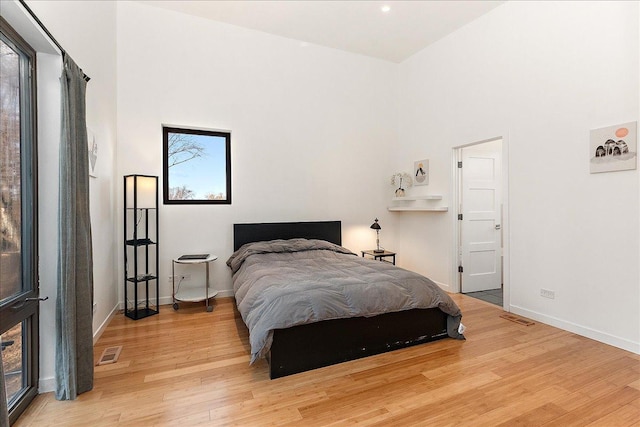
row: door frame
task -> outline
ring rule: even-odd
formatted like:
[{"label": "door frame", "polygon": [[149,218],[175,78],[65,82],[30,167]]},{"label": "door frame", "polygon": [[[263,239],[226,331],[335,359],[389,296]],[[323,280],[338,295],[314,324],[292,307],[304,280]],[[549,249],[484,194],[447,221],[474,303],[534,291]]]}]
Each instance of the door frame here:
[{"label": "door frame", "polygon": [[[27,84],[21,88],[20,97],[30,100],[27,105],[23,99],[20,106],[21,139],[25,144],[21,144],[20,161],[22,214],[21,223],[22,246],[21,253],[21,280],[29,284],[28,289],[23,285],[21,291],[5,301],[1,308],[3,316],[0,322],[0,333],[4,333],[12,327],[22,323],[22,371],[26,385],[15,397],[13,408],[9,408],[9,421],[13,424],[38,394],[39,384],[39,326],[39,232],[38,209],[39,205],[38,194],[38,134],[37,105],[38,101],[37,74],[37,52],[4,17],[0,17],[3,32],[9,42],[29,58],[29,68],[25,68],[22,82]],[[24,229],[26,222],[31,224],[30,233],[25,233]],[[23,127],[25,120],[27,126]]]},{"label": "door frame", "polygon": [[461,293],[461,273],[457,270],[460,264],[461,242],[461,224],[457,216],[462,213],[461,202],[462,193],[461,189],[462,183],[461,176],[458,164],[462,157],[462,148],[502,139],[502,220],[503,242],[502,247],[503,267],[503,310],[511,312],[510,295],[510,235],[509,212],[509,144],[508,131],[496,133],[496,136],[476,140],[476,141],[452,147],[452,210],[453,214],[452,219],[454,223],[452,236],[451,277],[451,290],[455,293]]}]

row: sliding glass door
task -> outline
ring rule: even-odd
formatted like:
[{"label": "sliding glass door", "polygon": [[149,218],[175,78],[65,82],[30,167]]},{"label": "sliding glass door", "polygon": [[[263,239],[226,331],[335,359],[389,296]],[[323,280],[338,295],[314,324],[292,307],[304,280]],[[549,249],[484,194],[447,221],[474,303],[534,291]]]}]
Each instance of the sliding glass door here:
[{"label": "sliding glass door", "polygon": [[37,192],[36,183],[37,159],[35,135],[35,52],[5,21],[0,20],[0,35],[0,191],[0,326],[2,359],[11,423],[15,420],[37,393],[38,369],[38,303],[37,256]]}]

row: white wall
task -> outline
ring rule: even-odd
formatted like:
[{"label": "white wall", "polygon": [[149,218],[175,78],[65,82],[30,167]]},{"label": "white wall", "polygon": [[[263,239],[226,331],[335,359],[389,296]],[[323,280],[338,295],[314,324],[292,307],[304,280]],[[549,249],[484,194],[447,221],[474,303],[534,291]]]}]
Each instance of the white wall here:
[{"label": "white wall", "polygon": [[[640,353],[639,190],[638,170],[599,174],[589,174],[589,130],[638,119],[639,67],[638,2],[509,2],[400,64],[399,146],[395,163],[400,168],[419,158],[430,158],[432,191],[451,195],[453,147],[503,135],[509,146],[510,278],[510,308],[514,312]],[[414,214],[393,218],[401,238],[401,252],[414,255],[410,265],[443,283],[452,280],[452,212],[446,215]],[[556,291],[554,301],[540,297],[541,287]]]},{"label": "white wall", "polygon": [[[98,178],[90,178],[92,228],[94,264],[94,295],[97,306],[94,316],[93,331],[97,333],[117,306],[116,254],[118,249],[116,234],[116,210],[114,202],[114,170],[116,126],[116,69],[115,3],[98,1],[87,2],[67,1],[45,2],[29,1],[28,5],[75,61],[91,79],[87,86],[87,126],[94,131],[99,147]],[[55,387],[54,378],[55,343],[54,339],[57,262],[57,237],[58,161],[60,126],[59,122],[60,90],[59,84],[60,56],[38,55],[39,68],[50,70],[57,68],[58,74],[46,81],[41,78],[38,84],[38,90],[45,102],[40,105],[39,154],[40,277],[41,295],[50,297],[48,301],[41,303],[40,334],[40,392],[50,391]]]},{"label": "white wall", "polygon": [[136,173],[162,176],[162,124],[229,130],[232,134],[232,205],[196,206],[162,205],[160,211],[160,280],[162,302],[168,302],[172,292],[168,279],[172,259],[184,253],[213,253],[220,257],[212,266],[213,287],[231,293],[230,271],[225,263],[232,252],[232,224],[240,222],[319,220],[343,220],[343,245],[355,251],[375,246],[375,233],[368,228],[376,216],[384,226],[389,152],[396,142],[397,106],[397,68],[395,64],[312,45],[303,46],[300,42],[131,2],[118,2],[118,156],[118,179],[127,174]]}]

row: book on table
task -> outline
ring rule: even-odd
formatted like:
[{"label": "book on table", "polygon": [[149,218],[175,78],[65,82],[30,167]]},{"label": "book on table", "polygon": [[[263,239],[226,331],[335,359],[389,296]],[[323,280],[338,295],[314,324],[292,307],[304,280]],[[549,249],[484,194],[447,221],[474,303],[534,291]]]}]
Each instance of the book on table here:
[{"label": "book on table", "polygon": [[208,258],[210,254],[187,254],[179,257],[178,260],[203,260]]}]

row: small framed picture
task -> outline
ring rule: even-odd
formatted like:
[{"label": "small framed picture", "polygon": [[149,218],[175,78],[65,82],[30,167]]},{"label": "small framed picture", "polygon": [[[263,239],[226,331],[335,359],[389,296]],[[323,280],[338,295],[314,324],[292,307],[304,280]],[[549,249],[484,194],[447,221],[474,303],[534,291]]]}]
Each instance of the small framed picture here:
[{"label": "small framed picture", "polygon": [[429,181],[429,162],[428,158],[423,160],[415,161],[414,164],[413,177],[414,185],[428,185]]},{"label": "small framed picture", "polygon": [[98,151],[98,147],[94,133],[91,129],[87,128],[88,151],[89,165],[89,176],[92,177],[97,178],[97,169]]},{"label": "small framed picture", "polygon": [[590,173],[596,173],[629,170],[636,169],[637,159],[637,122],[629,122],[622,124],[591,130],[590,135]]}]

